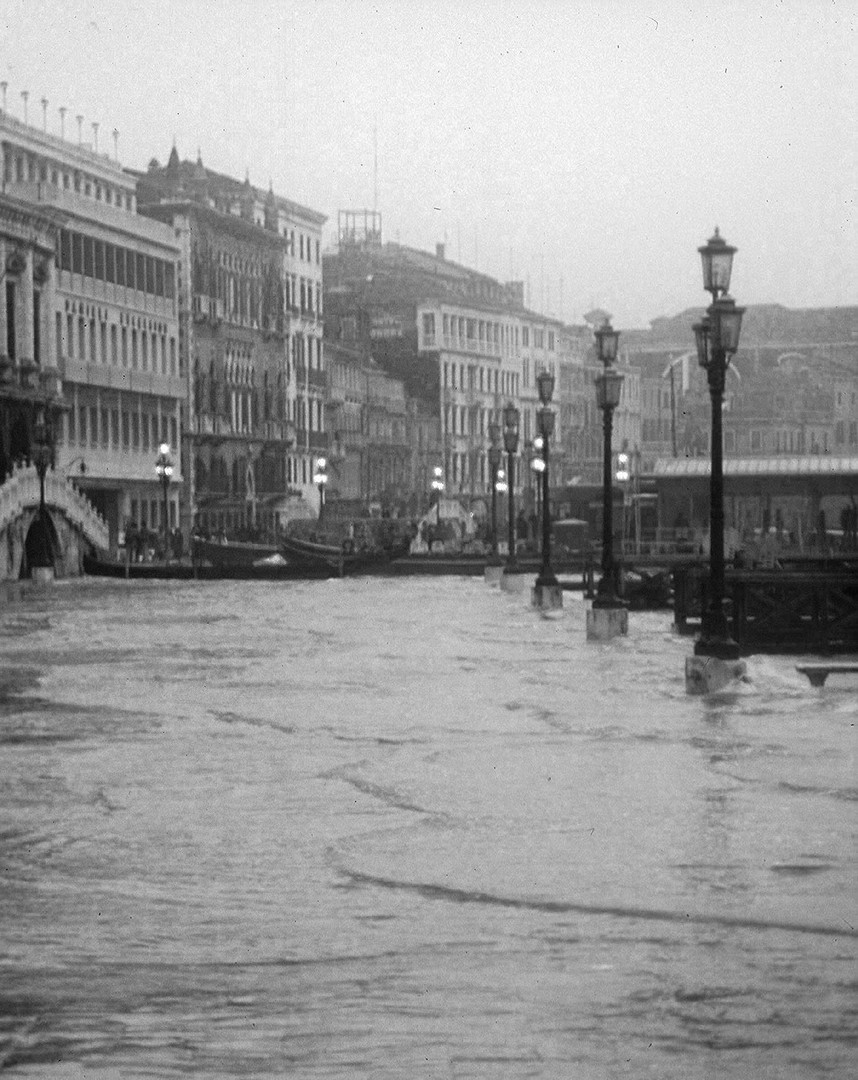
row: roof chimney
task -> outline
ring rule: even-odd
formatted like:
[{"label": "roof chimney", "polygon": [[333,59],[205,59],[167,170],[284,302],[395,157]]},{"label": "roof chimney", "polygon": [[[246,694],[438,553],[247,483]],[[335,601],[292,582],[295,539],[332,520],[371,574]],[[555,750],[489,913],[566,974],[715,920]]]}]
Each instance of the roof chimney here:
[{"label": "roof chimney", "polygon": [[445,244],[440,242],[436,244],[436,257],[440,260],[445,260]]}]

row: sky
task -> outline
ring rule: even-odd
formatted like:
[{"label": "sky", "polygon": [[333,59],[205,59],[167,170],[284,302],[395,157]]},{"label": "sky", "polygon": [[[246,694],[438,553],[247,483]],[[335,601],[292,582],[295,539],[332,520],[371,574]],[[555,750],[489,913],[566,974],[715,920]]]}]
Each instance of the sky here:
[{"label": "sky", "polygon": [[444,241],[448,257],[503,280],[524,280],[531,307],[574,323],[595,306],[610,311],[617,327],[647,326],[652,319],[704,304],[698,250],[716,227],[737,248],[731,290],[739,304],[770,303],[804,307],[858,305],[858,122],[858,0],[665,0],[375,0],[90,0],[3,0],[0,10],[0,79],[7,81],[7,110],[23,119],[22,91],[29,91],[28,122],[41,127],[46,97],[48,130],[59,134],[59,105],[67,106],[66,137],[77,139],[76,114],[84,115],[84,138],[98,122],[100,150],[112,150],[115,127],[121,163],[143,169],[153,156],[164,163],[175,140],[180,155],[266,188],[328,215],[325,238],[333,243],[338,209],[378,208],[385,239],[432,251]]}]

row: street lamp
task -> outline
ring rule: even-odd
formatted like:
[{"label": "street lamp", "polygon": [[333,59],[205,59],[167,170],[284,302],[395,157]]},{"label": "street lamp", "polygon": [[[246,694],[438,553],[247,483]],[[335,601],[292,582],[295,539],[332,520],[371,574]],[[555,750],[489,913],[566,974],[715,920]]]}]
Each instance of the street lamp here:
[{"label": "street lamp", "polygon": [[613,411],[619,404],[624,376],[612,366],[617,357],[619,332],[614,330],[606,317],[604,324],[595,332],[598,358],[602,362],[604,370],[595,380],[598,407],[603,411],[603,510],[602,533],[602,575],[593,604],[594,609],[607,609],[620,608],[624,606],[616,593],[616,577],[613,553],[613,537],[612,442]]},{"label": "street lamp", "polygon": [[33,460],[40,483],[40,495],[39,515],[43,522],[45,518],[45,481],[47,470],[54,465],[54,447],[53,432],[44,410],[40,410],[34,428],[33,437],[34,449]]},{"label": "street lamp", "polygon": [[693,327],[700,366],[706,371],[710,395],[712,416],[711,432],[710,515],[710,569],[708,602],[701,620],[701,633],[694,647],[694,655],[732,661],[739,659],[739,647],[730,635],[724,607],[725,585],[724,537],[722,408],[727,368],[738,347],[744,308],[737,307],[734,300],[727,295],[731,276],[732,262],[736,249],[725,242],[716,227],[714,235],[698,250],[702,260],[704,287],[712,296],[712,302],[702,320]]},{"label": "street lamp", "polygon": [[[541,407],[537,415],[539,430],[542,442],[542,459],[544,466],[541,477],[542,493],[542,565],[535,583],[536,590],[555,589],[559,586],[551,565],[551,530],[549,484],[549,442],[554,430],[555,414],[549,407],[552,399],[555,383],[554,375],[549,370],[543,370],[536,378]],[[535,598],[540,602],[545,600],[544,593]]]},{"label": "street lamp", "polygon": [[504,573],[513,573],[517,571],[514,501],[514,457],[518,450],[520,413],[511,401],[503,409],[504,429],[503,434],[504,448],[507,454],[508,516],[508,556]]},{"label": "street lamp", "polygon": [[315,470],[313,476],[313,482],[317,485],[319,493],[319,508],[318,521],[321,522],[323,516],[325,505],[325,489],[328,482],[328,478],[327,467],[328,463],[326,457],[318,457],[315,463]]},{"label": "street lamp", "polygon": [[169,514],[168,491],[174,469],[170,453],[170,445],[162,442],[159,447],[159,455],[156,461],[155,469],[163,491],[163,515],[164,549],[165,558],[169,559]]},{"label": "street lamp", "polygon": [[500,445],[500,425],[492,421],[488,426],[488,432],[490,443],[488,454],[491,482],[491,550],[489,565],[494,566],[500,565],[498,550],[497,503],[499,469],[502,458],[502,453]]}]

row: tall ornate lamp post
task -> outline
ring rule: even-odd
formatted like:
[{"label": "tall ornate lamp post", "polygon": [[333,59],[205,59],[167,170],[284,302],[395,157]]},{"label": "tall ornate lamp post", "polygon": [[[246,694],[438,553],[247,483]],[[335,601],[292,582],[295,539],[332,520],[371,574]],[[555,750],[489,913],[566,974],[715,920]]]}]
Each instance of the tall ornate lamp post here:
[{"label": "tall ornate lamp post", "polygon": [[519,440],[520,410],[510,401],[503,410],[504,428],[503,437],[507,460],[508,512],[508,554],[501,581],[502,588],[512,592],[519,589],[523,580],[517,561],[516,546],[516,532],[514,491],[515,479],[515,456],[518,450]]},{"label": "tall ornate lamp post", "polygon": [[318,520],[320,524],[324,515],[325,503],[325,491],[328,480],[327,466],[328,464],[326,457],[320,457],[316,459],[313,480],[317,487],[319,492],[319,509]]},{"label": "tall ornate lamp post", "polygon": [[52,545],[49,530],[45,498],[45,481],[47,470],[54,465],[54,446],[53,433],[47,413],[43,408],[38,414],[33,431],[33,451],[32,458],[40,483],[40,494],[39,511],[35,535],[38,539],[38,545],[31,561],[31,576],[43,584],[53,579],[53,566]]},{"label": "tall ornate lamp post", "polygon": [[164,552],[165,559],[169,559],[170,546],[169,541],[169,512],[168,491],[174,469],[173,463],[170,454],[170,446],[166,443],[161,443],[159,447],[159,455],[156,461],[155,469],[163,491],[163,518]]},{"label": "tall ornate lamp post", "polygon": [[488,452],[488,458],[490,470],[491,496],[491,531],[490,540],[491,548],[484,572],[485,579],[488,583],[495,584],[499,582],[503,565],[498,553],[497,497],[498,493],[498,475],[502,457],[502,453],[500,445],[500,425],[493,422],[488,425],[488,432],[490,444]]},{"label": "tall ornate lamp post", "polygon": [[624,376],[613,365],[617,357],[619,332],[614,330],[608,318],[595,333],[598,358],[603,365],[603,372],[595,378],[597,403],[603,414],[603,500],[601,577],[592,607],[587,616],[587,638],[593,640],[603,640],[628,633],[628,611],[616,591],[616,571],[613,548],[612,426],[614,410],[619,404]]},{"label": "tall ornate lamp post", "polygon": [[727,368],[738,346],[744,309],[737,306],[728,293],[735,248],[727,244],[716,227],[714,235],[699,250],[702,262],[704,289],[711,294],[712,300],[703,319],[693,327],[699,363],[706,372],[711,402],[710,542],[710,567],[708,600],[701,622],[701,632],[694,648],[694,656],[686,659],[686,689],[691,693],[703,693],[720,688],[745,670],[745,666],[739,659],[739,647],[730,635],[724,606],[725,592],[722,407]]},{"label": "tall ornate lamp post", "polygon": [[40,483],[40,498],[39,513],[40,517],[44,522],[45,516],[45,481],[48,468],[54,466],[54,448],[53,431],[44,411],[41,410],[34,426],[33,439],[33,461]]},{"label": "tall ornate lamp post", "polygon": [[544,608],[555,608],[562,607],[562,589],[553,571],[551,564],[551,528],[549,462],[549,443],[554,430],[555,413],[549,408],[553,396],[555,381],[553,374],[547,370],[543,370],[536,378],[541,407],[538,412],[537,416],[542,445],[542,456],[543,468],[541,472],[542,503],[542,559],[540,572],[536,579],[532,595],[532,605]]}]

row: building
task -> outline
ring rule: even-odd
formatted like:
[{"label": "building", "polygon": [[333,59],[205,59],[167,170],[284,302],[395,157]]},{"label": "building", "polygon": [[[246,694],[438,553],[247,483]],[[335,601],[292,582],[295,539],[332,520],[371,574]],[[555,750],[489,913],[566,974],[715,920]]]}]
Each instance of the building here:
[{"label": "building", "polygon": [[[725,456],[765,457],[812,454],[854,454],[858,443],[858,308],[791,310],[775,305],[757,305],[746,309],[739,348],[728,369],[723,418]],[[630,363],[640,369],[642,401],[642,452],[646,472],[662,457],[705,457],[709,455],[711,408],[706,376],[697,363],[692,326],[704,312],[690,309],[671,319],[655,319],[649,331],[634,333],[628,350]]]},{"label": "building", "polygon": [[243,183],[204,167],[201,161],[181,161],[174,147],[165,167],[153,160],[145,173],[136,174],[141,212],[173,228],[180,242],[186,274],[180,292],[183,322],[182,351],[189,375],[187,443],[182,452],[191,483],[186,510],[188,523],[207,531],[235,535],[272,533],[289,515],[305,516],[318,497],[312,480],[314,458],[327,450],[325,407],[327,391],[322,334],[321,228],[326,217],[272,193],[259,193],[246,179]]},{"label": "building", "polygon": [[[443,469],[446,494],[458,496],[484,513],[490,478],[487,454],[490,423],[503,424],[502,409],[511,400],[521,409],[520,448],[525,464],[537,433],[537,375],[545,368],[559,375],[562,323],[525,308],[522,283],[503,283],[446,259],[444,245],[439,244],[434,255],[398,244],[382,243],[380,214],[367,211],[340,212],[337,250],[324,256],[326,324],[332,341],[356,344],[403,385],[407,399],[414,402],[414,417],[437,416],[438,441],[412,442],[410,471],[413,484],[429,486],[435,467]],[[555,394],[556,447],[563,448],[563,411]],[[529,490],[530,478],[518,475],[515,487]]]},{"label": "building", "polygon": [[[66,406],[54,429],[56,469],[70,474],[107,521],[111,547],[120,543],[129,519],[155,531],[164,529],[164,509],[155,467],[159,444],[179,445],[186,381],[179,354],[177,243],[171,229],[136,214],[135,184],[116,161],[80,141],[72,143],[0,113],[2,193],[33,213],[37,221],[53,220],[54,250],[48,258],[43,247],[47,231],[29,253],[21,248],[22,268],[6,278],[6,309],[15,312],[15,350],[20,359],[46,371],[55,369]],[[177,466],[168,502],[169,526],[178,522],[178,499],[183,477]],[[12,323],[6,318],[7,351]]]}]

